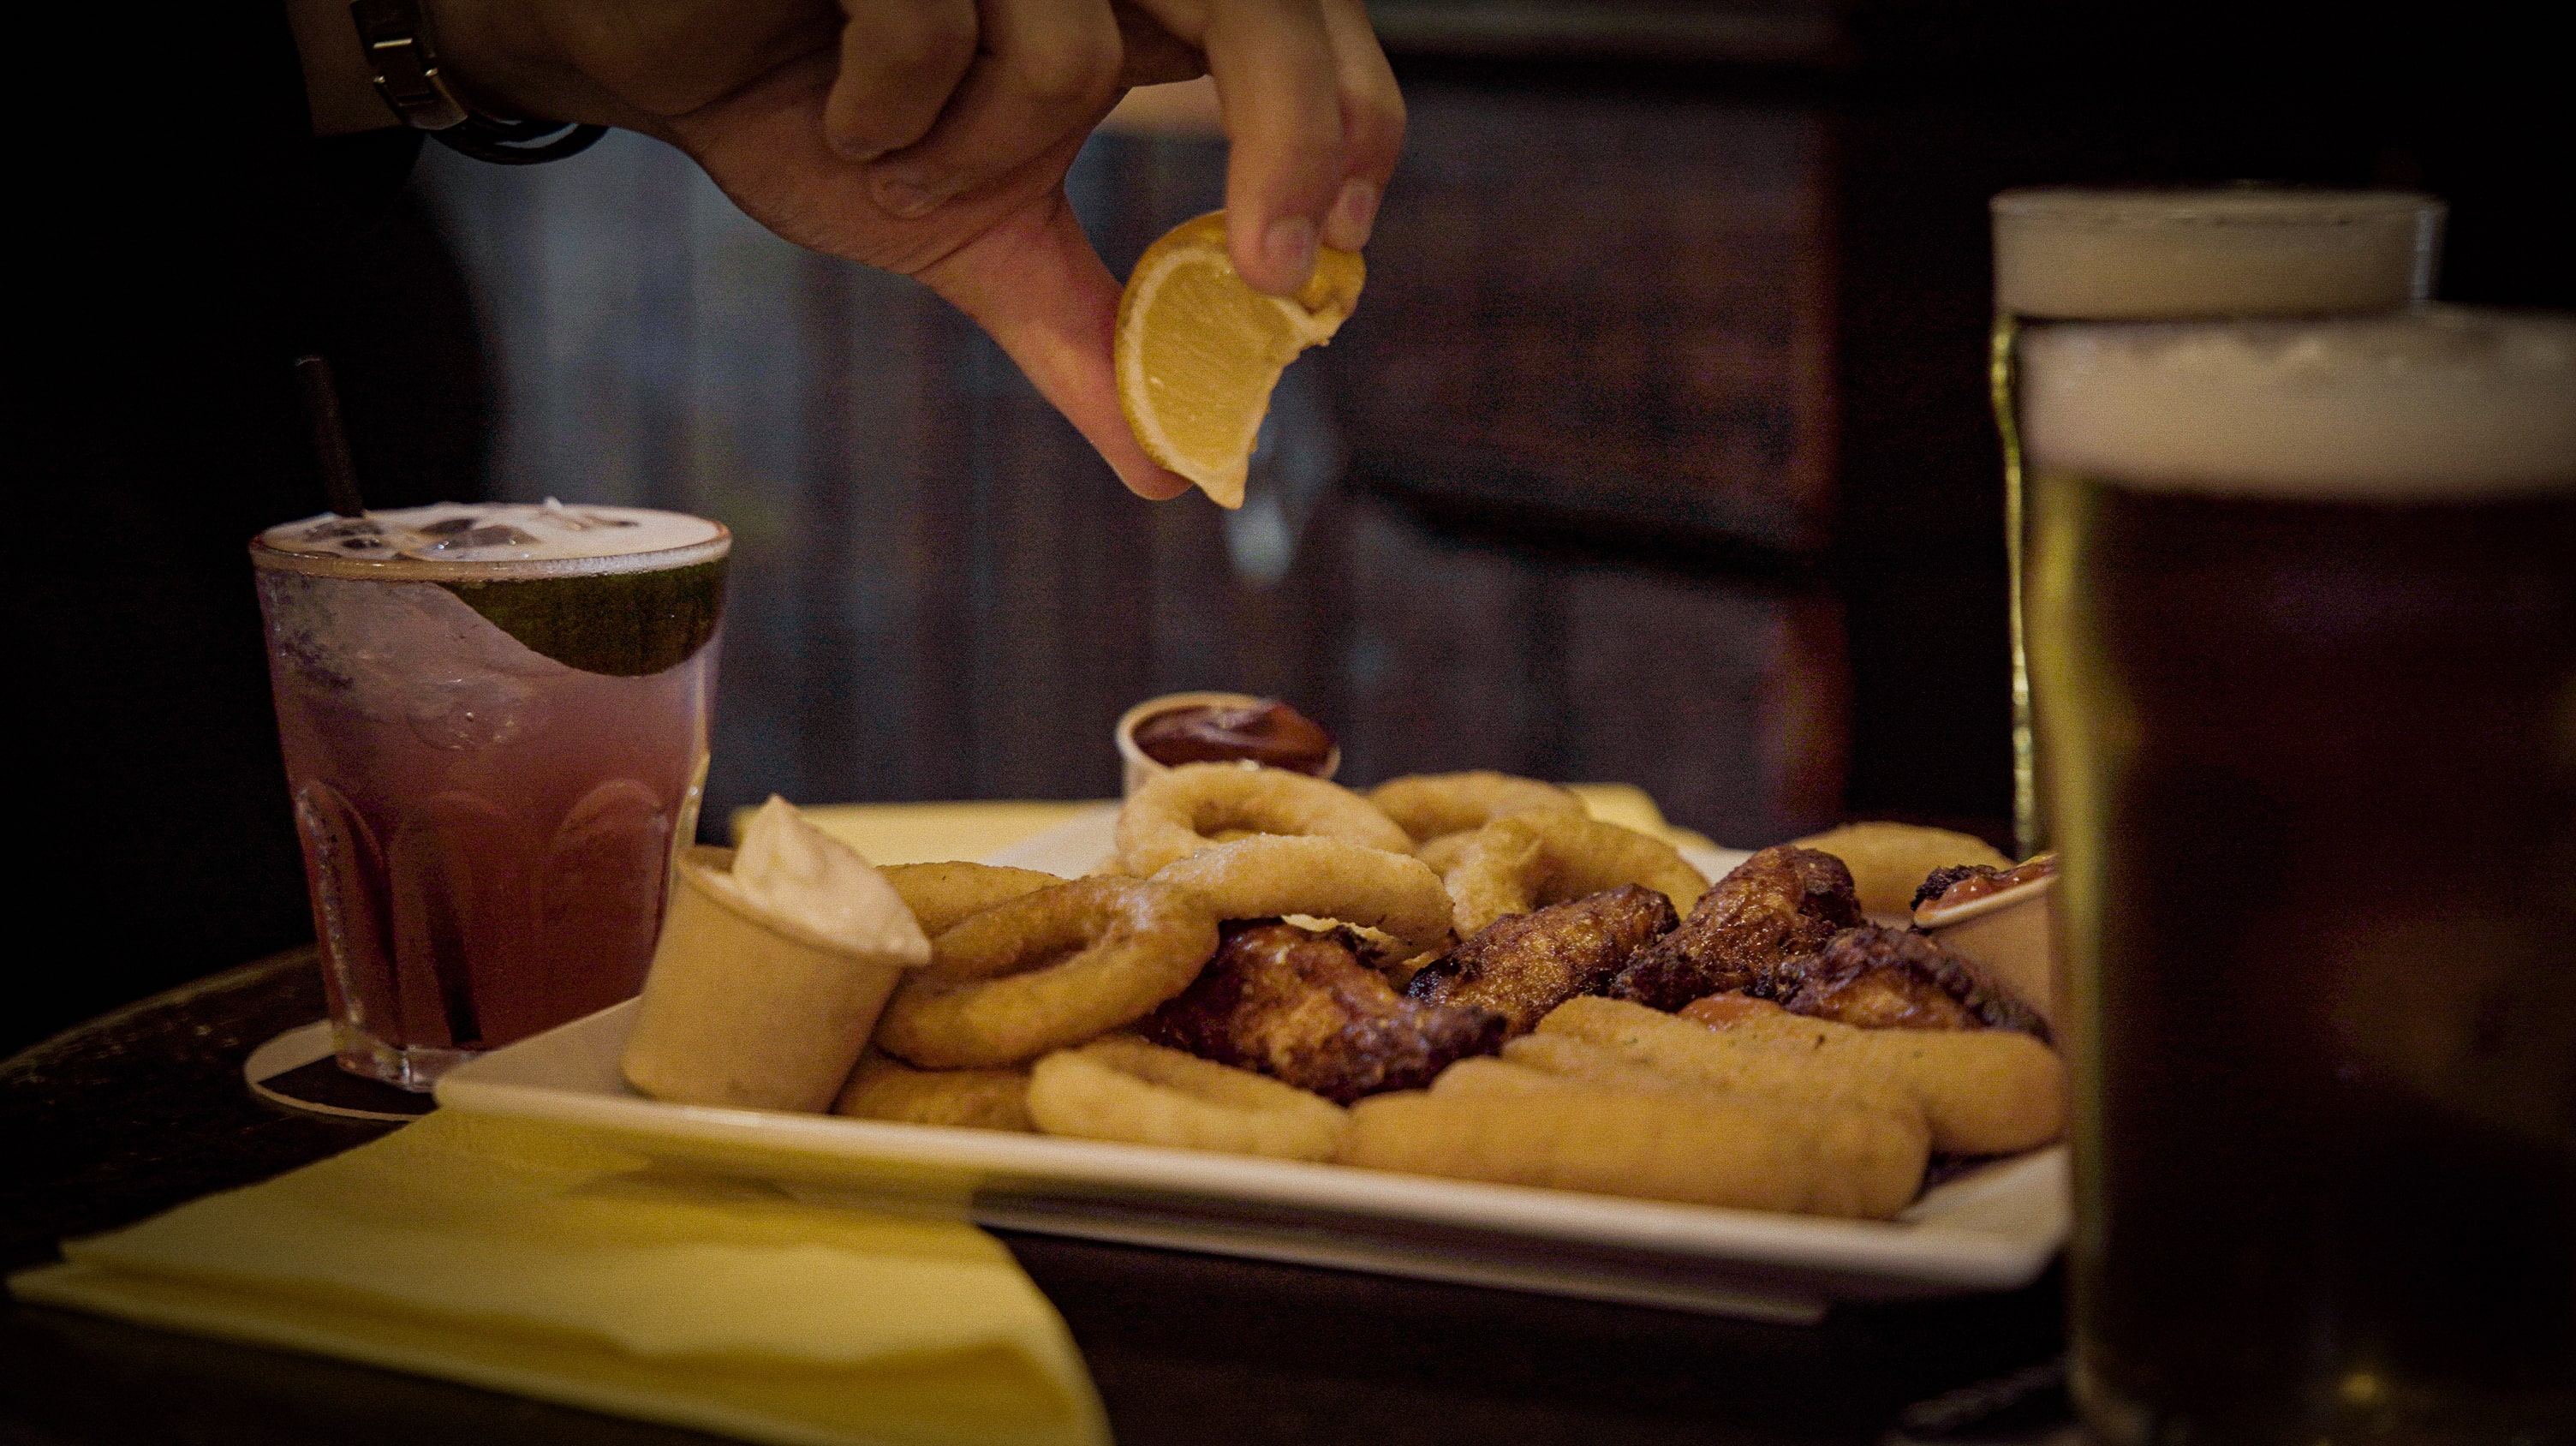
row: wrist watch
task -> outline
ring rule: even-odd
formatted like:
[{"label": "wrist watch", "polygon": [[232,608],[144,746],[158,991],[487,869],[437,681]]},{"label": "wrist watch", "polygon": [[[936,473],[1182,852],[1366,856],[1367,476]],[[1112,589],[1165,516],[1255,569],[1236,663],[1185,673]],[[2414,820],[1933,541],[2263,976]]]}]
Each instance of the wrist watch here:
[{"label": "wrist watch", "polygon": [[405,124],[460,153],[488,162],[513,165],[533,164],[564,158],[588,148],[605,134],[605,126],[532,119],[507,119],[480,112],[463,100],[443,74],[431,30],[416,0],[351,0],[350,10],[375,88]]}]

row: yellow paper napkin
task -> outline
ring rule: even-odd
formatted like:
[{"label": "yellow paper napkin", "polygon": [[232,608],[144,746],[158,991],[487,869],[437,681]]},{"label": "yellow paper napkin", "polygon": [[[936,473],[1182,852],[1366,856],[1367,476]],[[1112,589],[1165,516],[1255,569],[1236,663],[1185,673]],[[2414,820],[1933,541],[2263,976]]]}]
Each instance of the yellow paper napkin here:
[{"label": "yellow paper napkin", "polygon": [[329,1355],[590,1409],[795,1446],[1107,1443],[1107,1424],[1079,1354],[1055,1311],[997,1241],[969,1225],[803,1204],[768,1186],[668,1170],[579,1131],[442,1110],[384,1139],[259,1185],[204,1198],[122,1231],[65,1244],[66,1263],[21,1273],[8,1283],[19,1298],[237,1341]]}]

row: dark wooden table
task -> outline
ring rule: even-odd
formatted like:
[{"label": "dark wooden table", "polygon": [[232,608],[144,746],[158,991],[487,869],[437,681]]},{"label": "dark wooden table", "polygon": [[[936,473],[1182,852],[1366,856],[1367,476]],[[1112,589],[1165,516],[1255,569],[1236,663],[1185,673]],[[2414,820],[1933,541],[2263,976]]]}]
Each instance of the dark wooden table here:
[{"label": "dark wooden table", "polygon": [[[1072,1327],[1123,1443],[1487,1442],[1754,1443],[2020,1442],[2047,1439],[2063,1419],[2054,1391],[1968,1425],[1943,1420],[1979,1412],[1907,1407],[2050,1359],[2060,1346],[2061,1285],[2055,1273],[2023,1292],[1902,1306],[1838,1309],[1817,1327],[1771,1326],[1662,1311],[1004,1232],[1004,1240]],[[291,1115],[261,1104],[244,1089],[239,1067],[258,1042],[322,1015],[321,984],[308,951],[247,965],[117,1011],[0,1064],[0,1263],[11,1269],[55,1258],[56,1239],[119,1226],[207,1192],[252,1182],[369,1140],[388,1128]],[[0,1315],[0,1442],[124,1446],[134,1443],[546,1442],[554,1446],[705,1442],[707,1437],[312,1357],[235,1346],[12,1303]]]}]

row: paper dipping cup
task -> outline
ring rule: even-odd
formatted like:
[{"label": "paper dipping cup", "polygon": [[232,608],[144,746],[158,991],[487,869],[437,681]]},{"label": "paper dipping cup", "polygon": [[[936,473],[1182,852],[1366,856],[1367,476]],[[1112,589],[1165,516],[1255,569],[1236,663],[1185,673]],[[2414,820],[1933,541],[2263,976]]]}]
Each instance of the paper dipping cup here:
[{"label": "paper dipping cup", "polygon": [[2055,1003],[2059,995],[2054,945],[2056,874],[2051,875],[1945,909],[1926,905],[1913,918],[1940,945],[1979,965],[2056,1029]]},{"label": "paper dipping cup", "polygon": [[652,1098],[678,1103],[810,1112],[828,1111],[905,968],[870,955],[852,953],[783,921],[773,920],[708,882],[709,875],[729,871],[733,850],[692,845],[677,862],[672,898],[622,1061],[626,1081]]},{"label": "paper dipping cup", "polygon": [[[1134,706],[1121,716],[1113,731],[1113,740],[1122,764],[1122,795],[1132,796],[1147,780],[1169,771],[1169,767],[1149,757],[1137,746],[1134,735],[1139,726],[1156,716],[1186,708],[1211,706],[1234,707],[1257,706],[1278,700],[1265,697],[1228,692],[1185,692],[1156,697]],[[1338,770],[1341,756],[1337,743],[1328,754],[1319,777],[1330,780]]]}]

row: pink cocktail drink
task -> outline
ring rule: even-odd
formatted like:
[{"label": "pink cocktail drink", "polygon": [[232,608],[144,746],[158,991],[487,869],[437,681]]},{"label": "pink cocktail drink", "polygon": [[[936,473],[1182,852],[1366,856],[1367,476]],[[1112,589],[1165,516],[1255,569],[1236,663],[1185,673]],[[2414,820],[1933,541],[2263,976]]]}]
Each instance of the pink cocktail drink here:
[{"label": "pink cocktail drink", "polygon": [[444,506],[284,524],[253,542],[284,754],[342,1066],[418,1090],[457,1062],[635,995],[653,952],[675,849],[692,841],[707,759],[708,720],[729,536],[719,524],[667,512],[548,506]]}]

